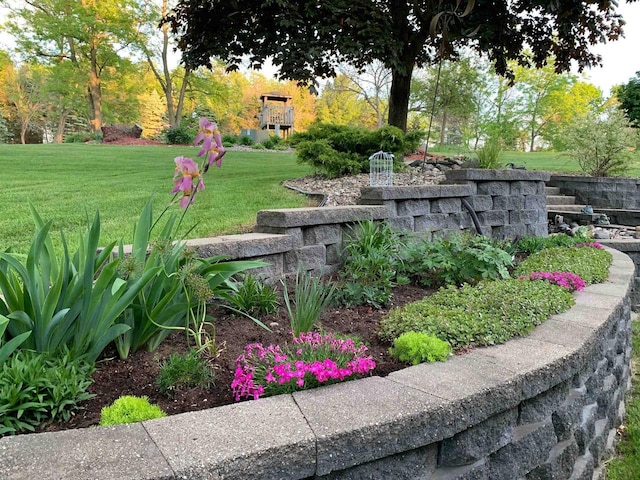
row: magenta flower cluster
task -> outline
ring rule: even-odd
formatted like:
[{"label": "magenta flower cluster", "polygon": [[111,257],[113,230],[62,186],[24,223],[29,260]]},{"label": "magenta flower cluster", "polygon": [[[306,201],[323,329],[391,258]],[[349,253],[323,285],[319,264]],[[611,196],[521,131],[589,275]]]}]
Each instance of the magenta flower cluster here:
[{"label": "magenta flower cluster", "polygon": [[603,245],[597,242],[582,242],[584,243],[580,243],[574,244],[574,247],[584,247],[600,249],[604,249]]},{"label": "magenta flower cluster", "polygon": [[544,280],[556,285],[569,289],[571,292],[583,290],[586,285],[586,283],[580,276],[570,272],[561,272],[556,271],[552,272],[533,272],[528,275],[519,277],[520,279],[539,280]]},{"label": "magenta flower cluster", "polygon": [[366,353],[368,348],[361,344],[357,346],[351,338],[336,338],[334,334],[307,332],[293,338],[293,345],[282,348],[277,345],[264,346],[260,343],[250,344],[245,347],[245,353],[237,358],[235,374],[231,386],[236,401],[281,393],[286,393],[344,380],[353,376],[367,374],[377,366],[372,357]]}]

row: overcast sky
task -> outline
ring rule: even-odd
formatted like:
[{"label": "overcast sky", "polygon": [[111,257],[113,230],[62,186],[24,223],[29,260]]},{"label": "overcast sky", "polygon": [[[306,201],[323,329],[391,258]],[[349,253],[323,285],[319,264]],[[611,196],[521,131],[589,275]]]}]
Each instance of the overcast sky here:
[{"label": "overcast sky", "polygon": [[601,88],[605,96],[609,95],[612,86],[627,83],[640,69],[640,2],[628,4],[623,0],[619,0],[619,11],[627,23],[624,28],[625,37],[617,41],[593,47],[593,51],[600,54],[603,58],[602,67],[584,71],[590,82]]}]

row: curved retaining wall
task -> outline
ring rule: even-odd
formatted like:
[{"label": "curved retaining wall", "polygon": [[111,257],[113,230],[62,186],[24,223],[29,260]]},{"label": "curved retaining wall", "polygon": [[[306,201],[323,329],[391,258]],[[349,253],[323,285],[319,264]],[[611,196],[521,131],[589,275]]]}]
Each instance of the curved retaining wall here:
[{"label": "curved retaining wall", "polygon": [[489,348],[479,348],[441,364],[424,364],[400,370],[384,378],[373,377],[311,390],[128,425],[0,438],[0,479],[294,479],[315,478],[338,479],[509,479],[590,479],[599,477],[599,466],[613,446],[616,428],[624,416],[624,395],[630,384],[630,315],[629,300],[634,274],[634,263],[625,255],[613,249],[614,261],[608,281],[577,293],[575,307],[551,318],[527,337]]}]

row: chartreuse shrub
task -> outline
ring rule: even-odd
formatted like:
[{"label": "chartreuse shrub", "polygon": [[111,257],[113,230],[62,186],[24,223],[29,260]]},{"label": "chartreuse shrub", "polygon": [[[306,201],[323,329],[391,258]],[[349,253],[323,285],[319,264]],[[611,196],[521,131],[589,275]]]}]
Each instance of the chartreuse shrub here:
[{"label": "chartreuse shrub", "polygon": [[421,132],[410,132],[406,134],[396,127],[388,126],[372,131],[359,127],[324,124],[317,124],[310,127],[307,131],[294,134],[291,139],[291,145],[295,147],[300,163],[308,163],[329,177],[369,172],[369,157],[379,151],[393,153],[397,159],[394,169],[401,169],[400,158],[403,154],[414,150],[420,142]]},{"label": "chartreuse shrub", "polygon": [[513,257],[506,242],[494,240],[484,236],[464,235],[450,235],[432,241],[420,240],[408,243],[405,264],[406,274],[419,283],[427,286],[458,285],[465,283],[475,283],[484,279],[498,280],[509,278],[509,268],[513,263]]},{"label": "chartreuse shrub", "polygon": [[91,383],[92,364],[74,360],[68,351],[54,356],[25,350],[18,350],[0,365],[0,436],[34,430],[40,424],[55,420],[68,420],[74,411],[80,408],[80,403],[92,397],[87,391]]},{"label": "chartreuse shrub", "polygon": [[[545,249],[531,255],[520,264],[514,271],[514,276],[526,276],[533,272],[570,272],[578,275],[588,284],[603,282],[608,278],[610,265],[612,261],[612,254],[600,248],[585,246],[574,246],[572,247],[554,247]],[[600,245],[598,244],[586,244],[590,245]]]},{"label": "chartreuse shrub", "polygon": [[215,379],[214,373],[207,359],[200,355],[197,350],[191,350],[184,354],[171,354],[160,366],[160,373],[156,382],[159,390],[166,394],[173,390],[180,390],[194,387],[209,388]]},{"label": "chartreuse shrub", "polygon": [[475,286],[466,284],[459,288],[453,286],[443,287],[433,295],[419,301],[391,310],[381,322],[379,334],[382,339],[390,342],[404,333],[412,331],[421,332],[434,336],[449,343],[455,350],[471,345],[492,345],[504,342],[516,335],[526,335],[550,316],[566,310],[574,304],[573,296],[568,289],[546,282],[537,282],[512,279],[493,281],[482,281]]},{"label": "chartreuse shrub", "polygon": [[336,299],[338,303],[350,306],[357,305],[369,305],[375,308],[381,308],[390,301],[392,294],[392,289],[396,284],[409,282],[407,278],[401,274],[404,270],[402,255],[404,244],[402,238],[385,222],[362,221],[356,225],[348,236],[343,255],[343,262],[339,275]]},{"label": "chartreuse shrub", "polygon": [[438,338],[422,332],[409,331],[402,334],[394,340],[393,348],[388,349],[391,355],[401,361],[412,363],[414,365],[425,362],[446,361],[452,351],[450,345],[446,342]]},{"label": "chartreuse shrub", "polygon": [[124,395],[114,401],[112,405],[102,408],[101,415],[100,425],[105,426],[139,422],[159,418],[165,417],[166,415],[159,406],[150,404],[147,396],[141,397]]}]

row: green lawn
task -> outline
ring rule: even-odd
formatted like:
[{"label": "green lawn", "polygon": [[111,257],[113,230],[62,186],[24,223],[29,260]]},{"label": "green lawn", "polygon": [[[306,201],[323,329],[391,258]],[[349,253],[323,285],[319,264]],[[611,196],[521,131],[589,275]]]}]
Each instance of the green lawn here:
[{"label": "green lawn", "polygon": [[[25,252],[32,240],[34,228],[29,206],[30,201],[45,220],[53,220],[53,230],[63,229],[67,237],[75,238],[80,226],[86,225],[86,214],[91,218],[98,209],[102,222],[102,244],[124,237],[125,244],[131,241],[133,224],[147,200],[153,195],[155,213],[162,211],[172,198],[170,191],[173,187],[174,157],[181,155],[195,157],[199,149],[189,146],[120,146],[72,144],[54,145],[2,145],[0,149],[0,170],[3,180],[0,207],[0,252],[10,246],[16,251]],[[280,186],[283,180],[311,174],[310,166],[296,164],[296,156],[290,153],[228,151],[221,169],[212,167],[204,178],[206,189],[198,194],[196,201],[189,209],[183,223],[185,227],[196,226],[189,236],[193,238],[240,232],[254,222],[259,209],[298,207],[306,204],[305,198]]]},{"label": "green lawn", "polygon": [[[505,164],[511,162],[517,165],[523,165],[529,170],[544,170],[554,172],[580,172],[580,168],[577,162],[564,153],[550,151],[536,152],[502,151],[502,163]],[[476,156],[473,152],[466,150],[450,148],[438,150],[434,148],[433,153],[446,155],[459,154],[471,156]],[[635,158],[630,170],[626,176],[635,177],[640,177],[640,151],[635,153]]]}]

